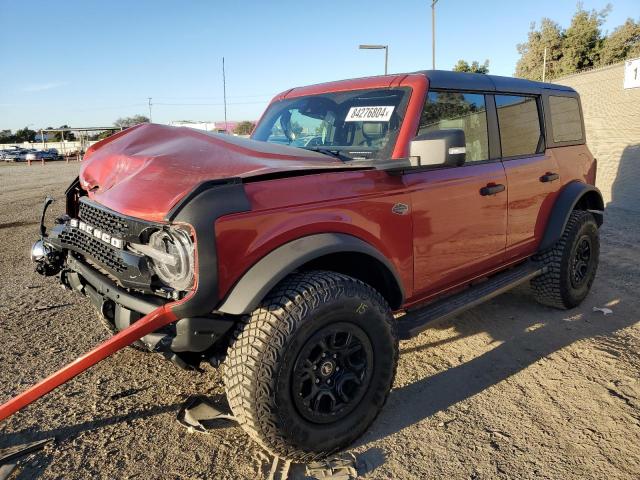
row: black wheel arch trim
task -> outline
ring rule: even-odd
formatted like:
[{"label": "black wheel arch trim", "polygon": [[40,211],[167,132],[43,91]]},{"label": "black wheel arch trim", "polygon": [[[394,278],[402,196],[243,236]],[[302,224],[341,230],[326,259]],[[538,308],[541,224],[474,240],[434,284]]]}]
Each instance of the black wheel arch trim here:
[{"label": "black wheel arch trim", "polygon": [[550,216],[543,238],[539,247],[539,252],[552,247],[561,237],[571,214],[581,200],[588,195],[591,199],[595,199],[595,204],[588,209],[594,216],[599,227],[602,225],[604,218],[604,202],[601,193],[595,186],[578,181],[575,181],[568,184],[562,189],[553,206]]},{"label": "black wheel arch trim", "polygon": [[351,235],[339,233],[323,233],[302,237],[282,245],[269,253],[251,267],[232,288],[216,311],[236,315],[247,314],[254,310],[265,296],[282,280],[300,266],[324,256],[336,253],[359,253],[367,255],[383,264],[393,276],[400,292],[400,305],[404,298],[403,286],[394,266],[379,250],[363,240]]},{"label": "black wheel arch trim", "polygon": [[237,178],[207,181],[198,185],[177,204],[172,208],[164,219],[169,222],[190,224],[195,231],[198,268],[196,290],[183,302],[175,304],[171,308],[178,318],[202,316],[211,313],[219,303],[218,292],[218,263],[216,246],[215,221],[222,216],[251,210],[250,202],[245,192],[243,183]]}]

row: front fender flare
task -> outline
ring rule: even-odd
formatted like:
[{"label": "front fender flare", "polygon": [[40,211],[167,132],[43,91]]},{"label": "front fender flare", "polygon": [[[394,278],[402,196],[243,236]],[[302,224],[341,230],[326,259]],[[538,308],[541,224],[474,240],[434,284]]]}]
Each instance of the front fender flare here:
[{"label": "front fender flare", "polygon": [[539,247],[539,252],[552,247],[561,237],[571,214],[581,200],[588,200],[585,204],[590,211],[595,214],[597,222],[599,226],[603,223],[603,218],[604,202],[601,193],[595,186],[577,181],[575,181],[566,185],[559,194],[554,204],[543,238]]},{"label": "front fender flare", "polygon": [[277,248],[261,259],[244,274],[231,290],[217,310],[218,312],[237,315],[246,314],[254,310],[267,294],[271,290],[290,273],[299,267],[313,260],[329,254],[354,252],[369,255],[383,264],[394,276],[398,286],[402,290],[402,284],[396,270],[388,259],[374,247],[361,239],[350,235],[337,233],[324,233],[302,237],[287,243]]}]

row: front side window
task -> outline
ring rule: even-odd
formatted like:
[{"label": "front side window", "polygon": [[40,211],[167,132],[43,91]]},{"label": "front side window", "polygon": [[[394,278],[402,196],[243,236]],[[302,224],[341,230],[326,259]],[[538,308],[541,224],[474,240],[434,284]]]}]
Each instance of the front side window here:
[{"label": "front side window", "polygon": [[554,142],[568,142],[581,141],[583,138],[582,124],[579,105],[577,98],[561,96],[549,96],[549,102],[551,117],[553,138]]},{"label": "front side window", "polygon": [[283,144],[317,151],[341,157],[345,160],[376,159],[389,159],[403,121],[409,96],[409,88],[387,89],[360,90],[319,94],[282,100],[274,103],[270,106],[252,134],[254,140]]},{"label": "front side window", "polygon": [[502,156],[507,157],[530,155],[543,152],[544,142],[541,130],[537,100],[533,97],[510,95],[496,95],[495,99],[500,133]]},{"label": "front side window", "polygon": [[466,162],[487,160],[489,158],[488,137],[485,98],[484,94],[474,94],[448,91],[444,92],[430,91],[421,117],[418,135],[436,130],[453,129],[459,129],[464,130],[466,146]]}]

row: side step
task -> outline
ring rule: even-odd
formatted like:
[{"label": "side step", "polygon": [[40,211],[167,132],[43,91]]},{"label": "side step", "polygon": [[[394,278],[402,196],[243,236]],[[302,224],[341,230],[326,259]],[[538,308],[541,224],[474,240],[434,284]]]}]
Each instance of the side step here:
[{"label": "side step", "polygon": [[497,296],[543,273],[543,267],[530,261],[497,274],[484,281],[461,292],[431,303],[424,307],[409,311],[403,316],[398,319],[398,332],[400,340],[407,340],[417,335],[426,329],[430,323],[447,319],[455,316],[463,312]]}]

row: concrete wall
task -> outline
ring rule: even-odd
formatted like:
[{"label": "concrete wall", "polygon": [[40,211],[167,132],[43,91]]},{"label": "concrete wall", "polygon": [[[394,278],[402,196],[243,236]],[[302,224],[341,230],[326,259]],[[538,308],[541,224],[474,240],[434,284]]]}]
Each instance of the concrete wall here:
[{"label": "concrete wall", "polygon": [[43,149],[56,148],[60,154],[75,154],[82,148],[86,149],[98,141],[86,141],[82,142],[78,141],[52,142],[46,142],[26,142],[22,143],[0,144],[0,149],[11,147],[26,148],[31,148],[39,150],[45,148]]},{"label": "concrete wall", "polygon": [[624,63],[557,79],[553,82],[574,88],[580,94],[585,120],[587,143],[591,151],[598,160],[597,185],[602,192],[606,203],[611,206],[619,207],[640,212],[640,88],[624,89]]}]

